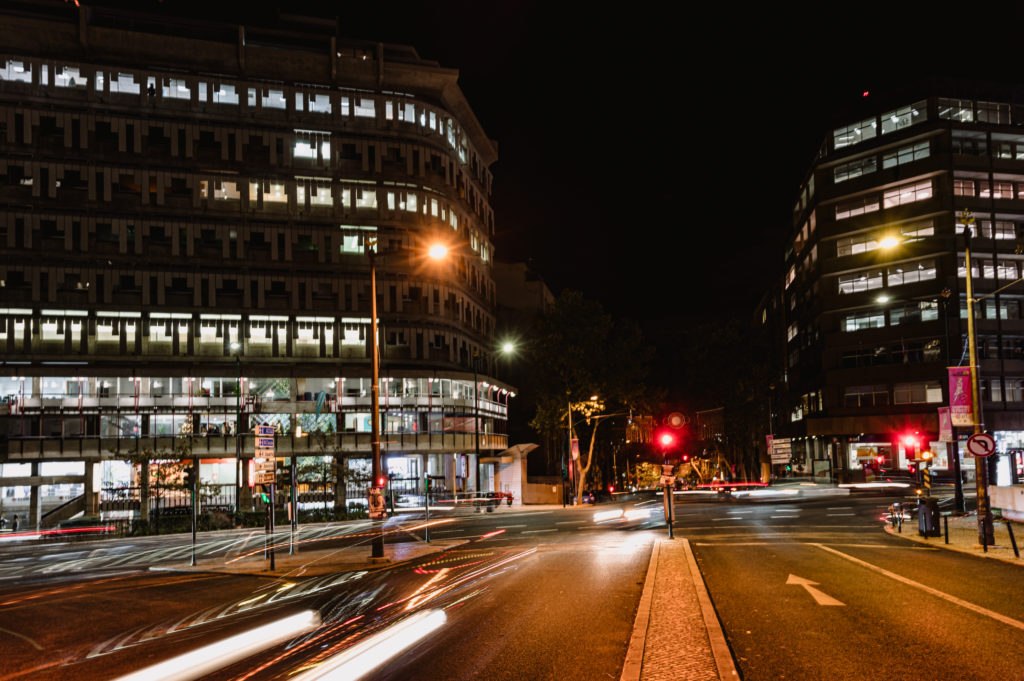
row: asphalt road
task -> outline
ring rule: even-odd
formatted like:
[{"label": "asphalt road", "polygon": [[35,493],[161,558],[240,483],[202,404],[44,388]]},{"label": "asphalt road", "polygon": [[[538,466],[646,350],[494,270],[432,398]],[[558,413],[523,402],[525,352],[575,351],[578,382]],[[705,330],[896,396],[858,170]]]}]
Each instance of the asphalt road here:
[{"label": "asphalt road", "polygon": [[[308,580],[284,580],[257,576],[145,570],[148,563],[180,562],[188,543],[182,538],[107,541],[43,547],[26,546],[0,560],[5,587],[0,590],[0,643],[4,650],[0,679],[109,679],[304,612],[316,611],[323,620],[312,642],[270,645],[241,661],[226,664],[222,653],[209,679],[289,678],[305,664],[345,650],[353,639],[363,639],[402,624],[412,611],[443,611],[444,624],[390,662],[374,670],[372,678],[617,678],[621,668],[655,533],[641,524],[611,529],[593,524],[591,510],[467,514],[435,530],[434,537],[470,539],[470,544],[408,564]],[[304,529],[341,544],[364,532],[365,522]],[[248,533],[229,532],[203,539],[209,551],[238,552]]]},{"label": "asphalt road", "polygon": [[[3,547],[0,565],[0,679],[109,679],[199,651],[213,651],[204,679],[296,679],[340,664],[343,675],[368,670],[368,679],[618,679],[655,538],[667,536],[657,502],[653,517],[630,522],[594,523],[594,512],[616,507],[465,514],[432,529],[432,538],[468,540],[465,545],[406,564],[299,579],[146,569],[188,560],[189,536]],[[887,497],[766,498],[725,501],[681,495],[676,514],[676,536],[689,538],[743,679],[1022,679],[1024,670],[1017,660],[1024,641],[1024,605],[1020,567],[920,546],[885,534],[880,528]],[[202,556],[227,559],[262,547],[263,535],[235,531],[202,535]],[[366,544],[368,522],[307,526],[300,535],[319,546]],[[242,636],[259,639],[248,652]],[[150,669],[138,678],[157,678]]]},{"label": "asphalt road", "polygon": [[784,679],[1024,679],[1020,654],[1024,641],[1024,601],[1020,597],[1024,574],[1019,566],[921,546],[880,532],[878,521],[890,499],[875,497],[829,498],[799,503],[777,500],[751,504],[725,503],[682,507],[677,515],[677,533],[689,537],[738,666],[745,681]]}]

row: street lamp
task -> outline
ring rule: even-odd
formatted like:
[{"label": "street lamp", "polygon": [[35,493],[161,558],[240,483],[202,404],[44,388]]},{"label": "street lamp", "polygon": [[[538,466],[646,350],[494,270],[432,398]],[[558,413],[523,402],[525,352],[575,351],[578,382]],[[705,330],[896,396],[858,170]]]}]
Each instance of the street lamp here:
[{"label": "street lamp", "polygon": [[236,418],[234,432],[236,443],[236,483],[235,515],[238,516],[241,510],[241,498],[243,487],[243,470],[247,472],[247,467],[243,465],[242,461],[241,432],[241,411],[240,404],[241,386],[240,363],[240,352],[241,346],[237,341],[230,344],[230,350],[235,353],[236,369]]},{"label": "street lamp", "polygon": [[[482,485],[480,477],[480,441],[479,391],[478,368],[478,361],[489,356],[487,353],[481,353],[478,349],[474,349],[472,356],[473,373],[474,377],[473,382],[474,416],[474,450],[475,456],[476,492],[478,496],[482,494]],[[510,342],[504,342],[501,347],[501,352],[507,355],[515,351],[515,345]]]},{"label": "street lamp", "polygon": [[[377,234],[371,234],[366,237],[365,252],[368,258],[370,283],[371,353],[372,378],[371,393],[371,456],[372,478],[370,497],[371,520],[383,521],[383,513],[373,511],[375,499],[383,500],[380,436],[379,383],[379,364],[380,360],[377,315],[376,274]],[[372,533],[371,552],[371,560],[384,560],[383,537],[379,527]],[[441,260],[447,256],[448,248],[441,244],[432,244],[426,252],[432,260]]]},{"label": "street lamp", "polygon": [[[961,214],[961,222],[965,225],[964,234],[965,254],[967,313],[969,356],[971,377],[972,420],[974,433],[978,434],[983,431],[981,410],[979,369],[977,361],[977,356],[974,317],[973,281],[971,263],[971,230],[975,220],[970,211],[964,210]],[[979,542],[984,546],[994,544],[993,522],[987,494],[987,484],[988,470],[987,461],[980,457],[975,457],[975,465],[978,529]]]}]

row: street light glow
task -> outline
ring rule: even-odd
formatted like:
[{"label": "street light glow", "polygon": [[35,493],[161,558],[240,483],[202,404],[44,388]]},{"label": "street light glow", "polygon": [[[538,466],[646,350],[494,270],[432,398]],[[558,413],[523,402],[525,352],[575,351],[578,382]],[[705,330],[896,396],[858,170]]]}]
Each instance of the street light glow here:
[{"label": "street light glow", "polygon": [[438,243],[431,246],[428,251],[429,257],[435,260],[440,260],[445,258],[448,254],[448,250],[446,246]]},{"label": "street light glow", "polygon": [[880,248],[886,249],[890,249],[898,246],[900,242],[898,238],[894,236],[887,236],[882,239],[879,243]]},{"label": "street light glow", "polygon": [[511,342],[504,342],[501,347],[503,352],[507,354],[511,353],[515,350],[515,345]]}]

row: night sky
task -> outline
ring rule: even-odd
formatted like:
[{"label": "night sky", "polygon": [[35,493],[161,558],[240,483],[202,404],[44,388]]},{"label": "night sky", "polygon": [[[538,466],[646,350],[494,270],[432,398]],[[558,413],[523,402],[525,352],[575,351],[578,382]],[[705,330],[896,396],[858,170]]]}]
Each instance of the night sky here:
[{"label": "night sky", "polygon": [[[615,313],[641,321],[675,316],[685,323],[751,314],[771,278],[779,273],[793,205],[804,174],[832,123],[849,120],[865,101],[914,79],[932,76],[1017,80],[1020,8],[976,5],[952,14],[922,16],[920,3],[868,5],[818,3],[803,11],[773,5],[648,3],[459,2],[278,3],[288,11],[339,17],[343,37],[413,45],[421,56],[460,71],[461,86],[488,135],[499,143],[499,160],[494,166],[497,258],[530,261],[556,292],[564,287],[579,289]],[[273,22],[273,4],[139,0],[132,7],[248,19],[248,23]]]}]

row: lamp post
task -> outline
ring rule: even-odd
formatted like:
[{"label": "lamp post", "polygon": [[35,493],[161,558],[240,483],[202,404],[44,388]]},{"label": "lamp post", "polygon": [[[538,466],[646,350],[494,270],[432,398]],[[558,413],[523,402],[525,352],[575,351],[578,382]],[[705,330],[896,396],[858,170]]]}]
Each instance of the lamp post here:
[{"label": "lamp post", "polygon": [[[377,236],[373,234],[366,237],[365,252],[368,258],[370,285],[371,351],[371,464],[372,478],[370,496],[371,519],[376,521],[371,543],[371,560],[384,561],[383,536],[379,522],[384,521],[383,510],[378,513],[373,512],[374,505],[373,501],[378,498],[383,501],[383,490],[381,489],[382,471],[380,440],[379,379],[379,364],[380,360],[377,315],[376,274]],[[448,248],[440,244],[433,244],[428,251],[429,258],[440,260],[448,255]]]},{"label": "lamp post", "polygon": [[236,486],[235,513],[236,519],[241,510],[241,496],[243,488],[243,470],[247,473],[247,467],[242,464],[241,427],[241,409],[240,405],[241,387],[240,358],[240,344],[233,341],[230,345],[231,351],[235,353],[236,371],[236,418],[234,432],[236,443]]},{"label": "lamp post", "polygon": [[[975,434],[983,432],[981,408],[979,367],[977,361],[977,355],[974,318],[973,281],[971,263],[971,226],[974,222],[974,216],[966,210],[961,213],[961,221],[965,226],[964,233],[965,255],[968,338],[971,379],[971,393],[973,430]],[[987,492],[987,461],[982,457],[975,457],[978,530],[979,543],[985,546],[994,544],[993,523]]]},{"label": "lamp post", "polygon": [[[479,497],[483,492],[480,474],[480,422],[479,405],[480,401],[479,390],[478,360],[489,357],[489,353],[481,353],[478,349],[474,349],[472,355],[473,380],[474,418],[474,448],[475,458],[476,492]],[[501,353],[510,355],[515,349],[515,345],[510,342],[504,342],[501,347]]]}]

